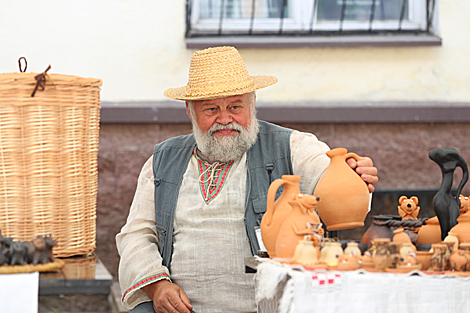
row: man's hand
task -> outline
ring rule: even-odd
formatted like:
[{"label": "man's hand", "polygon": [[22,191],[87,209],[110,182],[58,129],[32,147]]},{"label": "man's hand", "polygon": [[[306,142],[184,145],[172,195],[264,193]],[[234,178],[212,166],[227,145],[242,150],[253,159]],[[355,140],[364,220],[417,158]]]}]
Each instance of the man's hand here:
[{"label": "man's hand", "polygon": [[193,308],[188,297],[181,287],[167,280],[163,279],[142,288],[147,295],[152,299],[153,303],[153,307],[156,313],[189,313]]},{"label": "man's hand", "polygon": [[356,171],[367,184],[370,194],[375,190],[374,186],[378,182],[378,178],[377,174],[378,172],[377,168],[373,166],[373,162],[370,158],[366,157],[362,157],[358,162],[353,158],[348,158],[346,161],[350,167]]}]

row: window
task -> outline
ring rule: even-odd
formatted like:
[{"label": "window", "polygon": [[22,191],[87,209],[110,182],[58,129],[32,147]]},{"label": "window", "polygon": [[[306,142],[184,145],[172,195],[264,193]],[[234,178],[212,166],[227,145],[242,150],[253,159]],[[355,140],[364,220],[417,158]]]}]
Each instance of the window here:
[{"label": "window", "polygon": [[356,35],[405,34],[436,34],[437,24],[437,0],[187,0],[187,21],[186,38],[236,36],[307,36]]}]

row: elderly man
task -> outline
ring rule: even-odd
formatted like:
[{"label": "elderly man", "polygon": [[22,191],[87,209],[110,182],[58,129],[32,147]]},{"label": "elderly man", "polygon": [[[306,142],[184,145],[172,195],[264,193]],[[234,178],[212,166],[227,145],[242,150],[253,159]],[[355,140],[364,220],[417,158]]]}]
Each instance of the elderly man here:
[{"label": "elderly man", "polygon": [[[134,312],[215,312],[256,312],[253,276],[245,273],[244,258],[257,253],[259,246],[255,231],[266,209],[266,197],[270,182],[287,174],[301,176],[301,192],[313,194],[316,185],[328,166],[329,160],[325,153],[330,148],[311,134],[303,133],[256,120],[255,91],[276,83],[277,79],[271,76],[250,76],[238,51],[230,46],[196,51],[191,60],[188,85],[166,90],[164,96],[186,101],[186,107],[193,126],[193,134],[172,138],[155,146],[154,154],[145,164],[139,177],[137,189],[126,224],[116,238],[120,259],[119,274],[124,306]],[[363,158],[359,161],[347,160],[368,185],[371,193],[378,180],[377,171],[370,158]]]}]

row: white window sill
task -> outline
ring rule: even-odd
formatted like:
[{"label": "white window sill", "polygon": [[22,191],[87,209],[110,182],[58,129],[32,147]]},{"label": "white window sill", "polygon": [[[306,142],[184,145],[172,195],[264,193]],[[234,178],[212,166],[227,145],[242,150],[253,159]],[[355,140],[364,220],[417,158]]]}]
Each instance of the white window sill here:
[{"label": "white window sill", "polygon": [[436,35],[428,34],[385,34],[383,35],[359,35],[327,36],[234,36],[200,37],[186,38],[186,47],[189,49],[204,49],[210,47],[226,45],[233,46],[239,49],[244,48],[301,48],[308,47],[312,48],[335,47],[361,47],[365,46],[388,47],[432,46],[442,46],[442,39]]}]

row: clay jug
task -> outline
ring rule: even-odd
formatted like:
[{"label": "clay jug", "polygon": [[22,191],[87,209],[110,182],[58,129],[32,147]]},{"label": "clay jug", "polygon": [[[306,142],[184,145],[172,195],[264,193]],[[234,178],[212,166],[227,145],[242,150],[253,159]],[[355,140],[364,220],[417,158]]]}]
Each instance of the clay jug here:
[{"label": "clay jug", "polygon": [[370,248],[372,240],[378,238],[387,238],[392,239],[394,234],[392,229],[389,225],[389,221],[393,220],[392,216],[388,215],[379,215],[377,216],[373,216],[371,225],[366,231],[363,235],[361,239],[361,243],[367,243]]},{"label": "clay jug", "polygon": [[301,239],[295,249],[295,251],[292,262],[296,264],[311,265],[318,263],[318,259],[317,250],[313,245],[313,241],[302,240]]},{"label": "clay jug", "polygon": [[[288,203],[292,208],[291,212],[282,224],[279,230],[275,246],[275,253],[277,258],[292,258],[299,240],[303,240],[305,236],[312,236],[316,231],[309,225],[318,223],[319,219],[316,213],[312,216],[309,210],[297,201],[289,201]],[[314,197],[310,195],[301,195],[304,197]]]},{"label": "clay jug", "polygon": [[[275,248],[277,236],[280,228],[286,218],[291,212],[291,206],[287,203],[290,201],[295,200],[296,196],[300,193],[299,185],[300,181],[300,176],[290,175],[283,175],[281,179],[277,179],[272,182],[268,190],[266,213],[264,215],[261,221],[260,227],[262,240],[270,258],[276,257]],[[283,185],[284,190],[277,200],[275,200],[276,191]]]},{"label": "clay jug", "polygon": [[462,272],[467,270],[467,263],[470,261],[468,251],[461,250],[457,249],[458,250],[454,250],[449,258],[449,266],[451,270],[458,271]]},{"label": "clay jug", "polygon": [[441,231],[439,221],[437,216],[434,216],[426,221],[426,225],[424,225],[419,229],[418,234],[418,243],[430,244],[439,243],[441,242]]},{"label": "clay jug", "polygon": [[391,268],[396,268],[399,263],[400,265],[401,258],[400,251],[402,244],[401,242],[390,242],[389,245],[389,253],[390,251],[388,267]]},{"label": "clay jug", "polygon": [[446,257],[447,246],[446,244],[438,243],[436,244],[432,244],[433,255],[431,257],[430,263],[432,271],[443,271],[447,268],[449,260],[447,256]]},{"label": "clay jug", "polygon": [[314,194],[322,200],[317,206],[317,211],[328,230],[341,230],[362,227],[368,211],[369,205],[369,191],[367,185],[355,171],[346,163],[346,159],[353,158],[357,161],[361,159],[356,153],[347,153],[346,148],[337,148],[326,152],[331,160],[329,166],[316,187]]},{"label": "clay jug", "polygon": [[375,248],[372,257],[373,262],[376,270],[383,271],[388,267],[390,254],[389,247],[390,239],[386,238],[380,238],[373,240],[372,244],[376,247]]},{"label": "clay jug", "polygon": [[327,245],[327,249],[322,249],[321,252],[321,259],[322,263],[326,263],[328,265],[332,266],[336,266],[338,263],[338,258],[339,256],[344,254],[341,243],[339,242],[329,242]]},{"label": "clay jug", "polygon": [[457,250],[459,246],[458,234],[457,233],[449,232],[447,236],[444,240],[444,242],[452,242],[454,243],[453,248],[453,250]]},{"label": "clay jug", "polygon": [[405,232],[403,227],[400,227],[393,231],[394,235],[392,240],[393,242],[406,243],[412,243],[410,238],[408,234],[406,233]]},{"label": "clay jug", "polygon": [[402,259],[406,259],[410,254],[415,254],[416,250],[415,250],[413,245],[410,243],[402,243],[401,246],[400,250],[400,254]]},{"label": "clay jug", "polygon": [[430,260],[433,253],[429,251],[416,251],[416,259],[417,263],[422,265],[422,269],[424,270],[428,270],[430,266]]},{"label": "clay jug", "polygon": [[357,242],[352,241],[348,241],[346,247],[344,251],[344,254],[348,256],[352,255],[353,256],[359,258],[362,254]]},{"label": "clay jug", "polygon": [[457,220],[458,223],[448,232],[451,233],[456,233],[458,238],[459,242],[463,243],[467,243],[470,242],[470,216],[469,214],[465,214],[458,217]]}]

